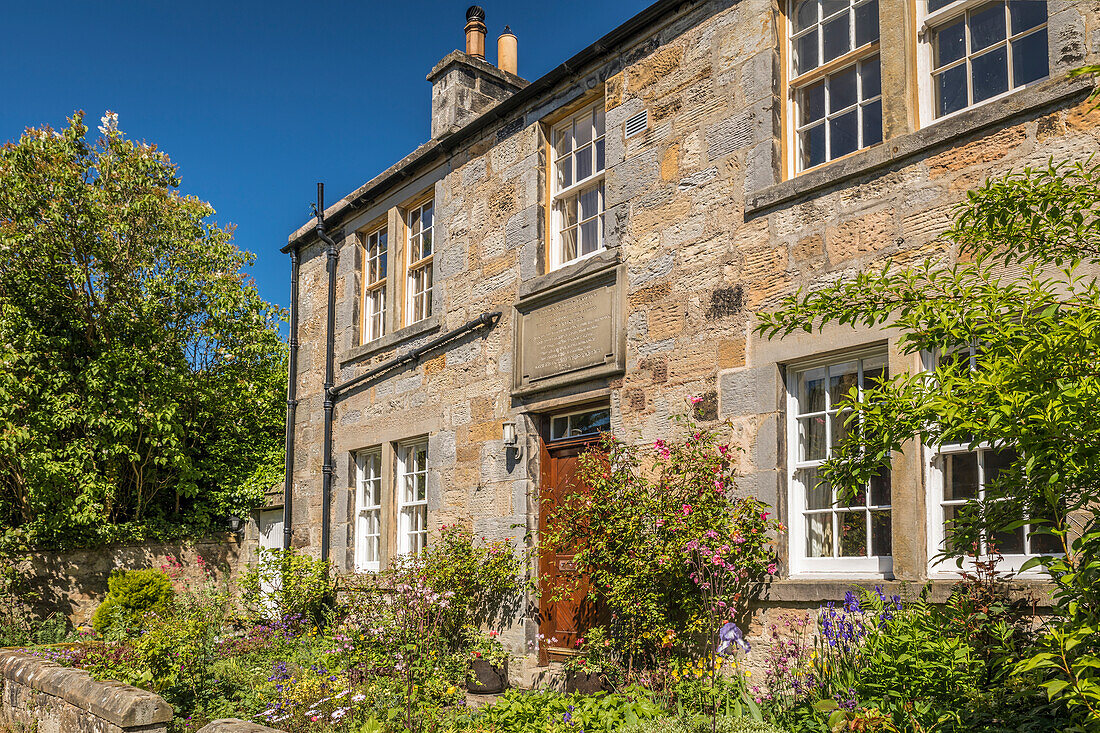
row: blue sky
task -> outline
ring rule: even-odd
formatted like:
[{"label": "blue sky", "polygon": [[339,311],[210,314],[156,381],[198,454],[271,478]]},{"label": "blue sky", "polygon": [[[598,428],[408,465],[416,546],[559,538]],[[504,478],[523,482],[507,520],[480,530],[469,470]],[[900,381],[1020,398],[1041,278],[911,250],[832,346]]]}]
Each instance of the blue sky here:
[{"label": "blue sky", "polygon": [[[289,263],[279,251],[291,231],[306,222],[318,179],[325,182],[328,201],[335,201],[413,149],[429,136],[430,86],[424,78],[436,61],[462,44],[467,1],[401,0],[390,2],[247,0],[111,0],[105,3],[65,0],[47,3],[4,3],[5,40],[0,49],[0,142],[16,140],[26,127],[49,124],[60,128],[75,109],[86,110],[92,131],[106,108],[120,113],[119,126],[128,136],[157,144],[180,166],[184,190],[214,204],[219,222],[237,224],[236,244],[258,256],[252,272],[264,297],[283,306],[289,303]],[[507,23],[519,38],[519,73],[532,81],[650,4],[652,0],[521,2],[487,1],[489,60],[495,60],[495,39]]]}]

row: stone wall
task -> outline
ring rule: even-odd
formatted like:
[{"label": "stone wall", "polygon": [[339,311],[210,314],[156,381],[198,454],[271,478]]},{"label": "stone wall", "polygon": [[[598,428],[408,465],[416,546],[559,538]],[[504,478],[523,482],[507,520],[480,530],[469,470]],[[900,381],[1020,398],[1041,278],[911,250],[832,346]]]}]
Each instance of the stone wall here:
[{"label": "stone wall", "polygon": [[56,613],[67,617],[74,626],[90,623],[92,615],[107,593],[109,575],[115,570],[159,569],[173,562],[179,562],[182,581],[197,582],[203,578],[206,568],[214,569],[217,579],[235,579],[241,568],[241,542],[234,534],[218,538],[188,542],[170,542],[55,552],[35,552],[22,566],[31,584],[33,609],[41,617]]},{"label": "stone wall", "polygon": [[[885,349],[892,374],[921,366],[898,350],[895,335],[878,329],[842,328],[771,341],[753,335],[757,314],[793,292],[891,262],[954,261],[954,252],[938,238],[967,190],[988,177],[1057,160],[1084,160],[1100,150],[1100,113],[1088,111],[1087,82],[1067,80],[1067,70],[1100,58],[1100,11],[1095,4],[1048,0],[1049,79],[923,127],[912,103],[919,96],[912,50],[917,29],[907,0],[880,0],[884,142],[796,176],[787,171],[782,58],[784,19],[775,0],[688,1],[636,37],[624,41],[518,109],[491,115],[439,163],[415,168],[388,188],[362,188],[343,207],[337,294],[337,382],[343,382],[489,310],[503,312],[495,328],[472,334],[343,395],[336,408],[331,553],[342,569],[354,568],[355,453],[383,446],[384,522],[395,521],[392,445],[427,435],[429,527],[462,521],[489,538],[518,537],[537,526],[541,432],[550,413],[599,400],[610,406],[614,434],[640,443],[668,437],[689,396],[702,397],[709,418],[728,420],[741,448],[739,490],[767,501],[788,525],[786,374],[791,365],[841,350],[874,346]],[[513,391],[516,304],[578,278],[614,271],[624,299],[625,368],[621,374],[566,384],[532,395]],[[565,113],[601,99],[606,113],[606,252],[551,271],[547,251],[547,129]],[[400,274],[403,206],[433,194],[436,208],[434,316],[409,328],[391,311],[387,338],[364,346],[359,339],[362,257],[357,235],[385,223],[389,229],[391,272]],[[324,250],[302,228],[301,318],[294,517],[294,545],[319,552],[326,288]],[[916,445],[893,460],[893,570],[882,577],[922,584],[929,578],[927,455]],[[797,607],[836,599],[836,580],[791,576],[788,562],[768,591],[769,605]],[[518,652],[534,639],[534,625],[518,626],[504,638]],[[626,140],[622,123],[644,109],[649,129]],[[518,423],[520,450],[504,447],[504,422]],[[394,276],[391,303],[402,300],[400,276]]]},{"label": "stone wall", "polygon": [[11,651],[0,651],[0,728],[13,732],[32,731],[39,733],[125,733],[131,731],[145,733],[166,733],[173,714],[172,706],[153,693],[112,681],[95,681],[86,671],[69,668],[28,654]]},{"label": "stone wall", "polygon": [[200,729],[197,733],[282,733],[284,732],[237,719],[220,719],[212,722]]}]

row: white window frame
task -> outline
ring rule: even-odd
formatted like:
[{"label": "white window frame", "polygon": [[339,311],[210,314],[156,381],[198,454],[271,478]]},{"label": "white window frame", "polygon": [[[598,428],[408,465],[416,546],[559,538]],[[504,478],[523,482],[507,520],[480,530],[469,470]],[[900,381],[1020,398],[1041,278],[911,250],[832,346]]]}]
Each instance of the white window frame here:
[{"label": "white window frame", "polygon": [[[435,220],[434,199],[429,198],[409,210],[406,223],[406,259],[407,263],[405,325],[409,326],[432,316],[432,299],[434,287],[434,269],[433,260],[435,248],[434,226]],[[420,245],[426,232],[431,240],[431,250],[428,255],[420,257]],[[432,223],[427,227],[422,226],[424,210],[431,208],[432,214]],[[414,234],[412,224],[415,214],[419,214],[422,229]],[[423,306],[422,314],[417,314],[417,300],[422,298]]]},{"label": "white window frame", "polygon": [[[798,470],[819,467],[825,460],[800,460],[799,455],[799,434],[798,419],[805,416],[799,413],[798,391],[801,377],[805,372],[824,367],[837,366],[855,361],[858,365],[857,383],[863,390],[864,360],[881,359],[888,362],[886,347],[871,347],[800,362],[788,366],[786,415],[787,427],[787,474],[789,517],[789,555],[791,575],[804,577],[844,575],[848,577],[879,579],[893,576],[893,556],[839,557],[810,557],[805,549],[808,534],[806,513],[812,511],[806,507],[806,486],[797,480]],[[872,552],[871,529],[871,511],[890,511],[892,534],[894,517],[893,506],[894,491],[891,487],[891,505],[871,505],[872,493],[868,487],[863,508],[867,516],[867,552]],[[835,553],[840,541],[838,519],[840,512],[830,509],[833,520],[833,544]],[[826,458],[830,457],[832,445],[832,421],[826,418]],[[832,408],[830,391],[826,379],[824,415],[828,415]],[[891,537],[891,551],[894,544]]]},{"label": "white window frame", "polygon": [[[800,131],[820,123],[800,125],[799,91],[827,77],[832,77],[849,68],[879,55],[880,40],[871,41],[799,75],[795,75],[795,49],[796,37],[813,31],[806,29],[795,34],[795,11],[800,0],[788,0],[786,18],[786,37],[787,67],[785,71],[786,85],[786,107],[789,133],[786,140],[788,164],[787,176],[792,178],[872,146],[863,144],[863,109],[876,101],[882,102],[881,77],[881,56],[878,62],[880,66],[880,88],[878,96],[862,99],[862,69],[857,66],[857,101],[854,105],[838,110],[828,110],[828,98],[826,102],[827,115],[824,124],[828,141],[830,120],[857,109],[857,123],[858,145],[855,150],[838,157],[828,157],[821,163],[805,168],[800,167]],[[855,11],[857,6],[865,4],[871,0],[852,0],[846,10],[850,18],[849,30],[853,45],[855,42]],[[818,47],[819,59],[823,57],[824,33],[822,28]],[[880,144],[885,138],[885,129],[882,129],[879,142],[872,145]],[[884,125],[884,111],[880,111],[880,125]],[[825,19],[819,17],[816,27],[820,27]],[[880,1],[879,12],[880,28],[882,9]]]},{"label": "white window frame", "polygon": [[[583,437],[600,435],[601,431],[585,433],[573,433],[575,418],[586,415],[602,412],[608,412],[608,428],[606,432],[610,432],[610,406],[591,406],[583,409],[552,415],[550,419],[550,441],[564,441]],[[554,432],[554,427],[558,420],[566,420],[566,435],[555,437]]]},{"label": "white window frame", "polygon": [[[1049,33],[1048,45],[1047,75],[1033,81],[1014,87],[1012,83],[1012,41],[1033,33],[1048,33],[1049,14],[1048,2],[1048,21],[1015,35],[1007,35],[1005,40],[982,50],[978,55],[983,55],[1003,44],[1007,46],[1007,60],[1009,84],[1007,91],[976,103],[972,102],[973,96],[972,81],[968,72],[967,79],[967,95],[968,103],[965,107],[940,117],[936,117],[935,88],[933,83],[934,51],[932,44],[932,29],[946,26],[959,17],[991,1],[989,0],[957,0],[929,14],[927,0],[917,0],[918,24],[917,44],[918,106],[918,117],[922,127],[937,123],[968,111],[997,101],[1050,78],[1049,43]],[[969,67],[971,57],[969,23],[967,23],[965,40],[966,50],[963,64]]]},{"label": "white window frame", "polygon": [[[398,466],[397,498],[398,502],[398,553],[402,555],[409,554],[416,555],[423,551],[427,543],[428,504],[427,499],[427,481],[428,439],[423,438],[399,444],[397,452]],[[423,462],[418,464],[417,459],[422,452]]]},{"label": "white window frame", "polygon": [[[936,446],[924,444],[926,473],[925,482],[928,489],[927,502],[928,571],[931,578],[957,577],[960,572],[975,570],[978,558],[966,556],[960,566],[954,559],[941,558],[937,561],[936,556],[944,550],[946,537],[944,505],[946,501],[944,495],[946,484],[945,457],[949,455],[963,455],[976,452],[978,469],[978,501],[985,498],[985,453],[999,449],[984,441],[973,448],[968,444],[955,443]],[[1042,568],[1037,566],[1021,573],[1020,569],[1025,562],[1043,554],[1026,552],[1022,554],[1002,554],[1003,562],[999,563],[997,570],[1021,574],[1025,576],[1042,574]],[[977,369],[978,346],[972,345],[958,350],[967,352],[970,369]],[[924,352],[922,356],[926,372],[932,371],[938,362],[938,356]],[[1023,525],[1025,549],[1031,548],[1030,525]],[[965,505],[965,500],[951,500],[952,504],[959,506]]]},{"label": "white window frame", "polygon": [[[551,183],[550,237],[551,247],[550,268],[555,269],[584,259],[606,249],[605,218],[606,211],[604,182],[606,167],[606,120],[603,107],[605,101],[601,99],[557,123],[551,129],[549,174]],[[594,115],[597,123],[602,121],[603,131],[594,129],[592,140],[581,147],[591,147],[592,173],[581,180],[576,180],[575,149],[572,139],[572,130],[576,122]],[[562,232],[567,229],[574,229],[578,235],[575,245],[580,247],[581,224],[595,219],[598,244],[593,251],[581,254],[567,260],[564,256]],[[559,138],[568,127],[570,134],[569,160],[571,180],[570,184],[562,187],[558,172],[560,162]],[[586,193],[593,188],[597,189],[597,213],[582,220],[580,216],[580,194]],[[578,212],[576,225],[565,226],[563,207],[570,198],[575,198]],[[603,152],[603,167],[599,165],[601,148]]]},{"label": "white window frame", "polygon": [[389,267],[388,248],[388,231],[385,225],[362,236],[363,252],[363,294],[361,310],[363,327],[362,332],[362,344],[370,343],[384,336],[386,332],[386,305]]},{"label": "white window frame", "polygon": [[380,447],[365,451],[356,454],[356,493],[355,558],[357,571],[375,573],[380,571],[382,544],[384,528],[382,501],[383,484],[382,475],[382,451]]}]

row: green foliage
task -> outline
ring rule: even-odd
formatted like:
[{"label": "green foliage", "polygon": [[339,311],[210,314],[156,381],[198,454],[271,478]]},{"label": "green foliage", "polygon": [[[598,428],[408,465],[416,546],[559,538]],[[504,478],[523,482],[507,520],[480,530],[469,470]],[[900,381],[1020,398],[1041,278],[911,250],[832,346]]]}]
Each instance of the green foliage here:
[{"label": "green foliage", "polygon": [[336,597],[336,575],[329,562],[311,557],[293,548],[287,550],[259,548],[257,559],[248,565],[240,581],[242,602],[255,615],[262,618],[280,618],[297,615],[320,624],[333,607]]},{"label": "green foliage", "polygon": [[179,192],[179,174],[166,155],[153,146],[126,139],[109,112],[98,139],[89,143],[83,113],[76,113],[65,130],[28,129],[19,141],[0,148],[0,524],[24,528],[36,545],[75,545],[206,531],[226,515],[244,513],[260,499],[262,488],[255,483],[265,466],[279,466],[284,417],[285,347],[277,330],[281,312],[263,301],[242,271],[254,258],[233,246],[230,230],[210,221],[215,211],[207,204]]},{"label": "green foliage", "polygon": [[532,733],[582,730],[588,733],[615,733],[625,727],[659,716],[663,711],[644,690],[632,688],[620,694],[566,695],[550,691],[528,692],[508,691],[492,705],[485,708],[474,716],[471,729],[491,731],[498,733]]},{"label": "green foliage", "polygon": [[108,581],[108,594],[95,611],[92,621],[93,628],[101,634],[141,627],[145,624],[143,617],[146,612],[166,610],[174,595],[174,590],[170,579],[167,574],[159,570],[145,569],[146,570],[114,571]]},{"label": "green foliage", "polygon": [[[1100,255],[1100,165],[1053,163],[1045,169],[1027,169],[990,180],[967,195],[944,239],[955,255],[955,264],[933,260],[914,267],[886,266],[788,299],[776,313],[761,314],[759,332],[778,336],[831,323],[896,328],[902,352],[949,355],[924,374],[897,374],[880,386],[850,396],[852,437],[840,445],[825,468],[825,477],[841,488],[861,485],[910,439],[933,445],[948,443],[986,444],[1015,451],[1015,463],[987,487],[985,499],[961,514],[953,529],[951,553],[960,557],[1004,531],[1015,531],[1029,518],[1035,543],[1052,553],[1040,562],[1058,587],[1057,613],[1048,624],[1045,651],[1020,668],[1022,673],[1044,675],[1047,693],[1073,707],[1083,728],[1100,729],[1100,686],[1093,671],[1100,666],[1100,598],[1092,589],[1100,542],[1087,539],[1100,529],[1094,509],[1100,497],[1100,378],[1100,283],[1081,266]],[[979,346],[976,362],[949,356],[973,345]],[[1050,551],[1069,552],[1062,560]],[[1071,532],[1082,540],[1068,543]]]},{"label": "green foliage", "polygon": [[[654,447],[628,445],[606,436],[598,449],[588,452],[580,459],[579,484],[590,488],[567,492],[556,507],[544,509],[550,514],[542,550],[573,554],[579,576],[587,576],[591,596],[605,604],[615,620],[608,630],[617,651],[638,657],[634,666],[655,662],[667,630],[675,629],[682,645],[701,641],[713,650],[710,637],[716,632],[713,610],[720,602],[725,621],[743,607],[751,586],[775,570],[772,534],[779,526],[768,518],[767,507],[752,499],[733,498],[735,475],[733,449],[713,431],[687,422],[684,439],[667,443],[659,440]],[[719,569],[731,579],[718,598],[702,590],[709,581],[698,568],[702,561]],[[575,587],[564,580],[554,591],[555,598],[571,593]],[[720,566],[701,556],[708,546],[721,560]]]},{"label": "green foliage", "polygon": [[692,717],[661,717],[621,728],[619,733],[786,733],[783,729],[766,722],[760,722],[747,718],[727,716],[719,716],[715,722],[709,716],[694,716]]},{"label": "green foliage", "polygon": [[469,626],[499,629],[513,620],[523,599],[522,577],[526,573],[523,559],[515,551],[510,540],[488,541],[483,538],[476,540],[472,530],[459,524],[442,526],[438,542],[432,542],[418,560],[428,585],[438,593],[452,593],[452,599],[442,619],[444,633],[454,640],[458,640]]}]

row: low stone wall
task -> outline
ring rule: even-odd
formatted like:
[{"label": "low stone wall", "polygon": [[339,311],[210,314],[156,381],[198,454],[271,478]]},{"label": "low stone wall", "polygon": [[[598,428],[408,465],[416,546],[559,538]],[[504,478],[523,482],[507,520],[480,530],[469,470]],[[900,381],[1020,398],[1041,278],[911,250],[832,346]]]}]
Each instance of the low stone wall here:
[{"label": "low stone wall", "polygon": [[112,681],[95,681],[87,671],[70,668],[21,652],[0,650],[0,729],[11,731],[35,731],[39,733],[121,733],[131,731],[145,733],[166,733],[173,714],[172,707],[157,694]]},{"label": "low stone wall", "polygon": [[114,570],[157,569],[178,561],[184,580],[199,581],[204,573],[203,566],[213,568],[220,578],[227,574],[232,580],[242,568],[241,540],[234,535],[227,534],[221,537],[201,540],[141,544],[59,552],[45,551],[33,553],[21,567],[31,583],[33,610],[42,617],[56,613],[66,616],[74,626],[90,623],[91,616],[106,594],[109,575]]}]

